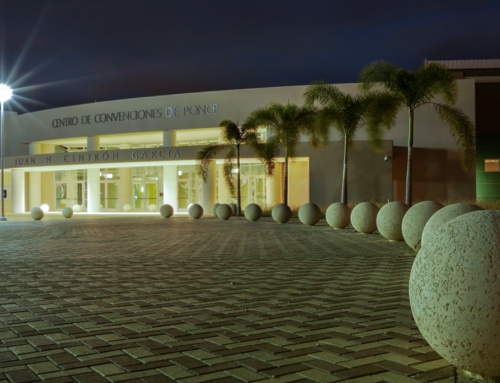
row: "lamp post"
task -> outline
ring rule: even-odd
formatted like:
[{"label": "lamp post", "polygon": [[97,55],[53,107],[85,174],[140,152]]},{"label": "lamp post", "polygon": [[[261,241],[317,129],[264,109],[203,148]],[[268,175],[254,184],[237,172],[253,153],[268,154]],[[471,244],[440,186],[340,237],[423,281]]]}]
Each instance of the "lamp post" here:
[{"label": "lamp post", "polygon": [[4,133],[3,135],[4,127],[4,102],[9,100],[12,95],[12,91],[10,87],[4,84],[0,84],[0,102],[1,106],[0,115],[0,138],[1,144],[0,142],[1,158],[1,208],[2,216],[0,217],[0,221],[6,221],[4,213],[4,160],[3,162],[4,156]]}]

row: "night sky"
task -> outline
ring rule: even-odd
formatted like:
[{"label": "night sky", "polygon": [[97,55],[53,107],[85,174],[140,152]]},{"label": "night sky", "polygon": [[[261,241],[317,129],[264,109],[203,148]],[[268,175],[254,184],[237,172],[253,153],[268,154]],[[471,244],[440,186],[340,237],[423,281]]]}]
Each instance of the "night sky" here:
[{"label": "night sky", "polygon": [[367,64],[376,60],[385,60],[408,69],[417,69],[426,60],[500,58],[500,0],[396,0],[314,0],[302,1],[182,0],[0,0],[1,69],[0,82],[5,82],[15,89],[15,99],[6,103],[6,110],[24,112],[99,101],[203,91],[295,85],[305,85],[319,78],[334,83],[357,82],[359,71]]}]

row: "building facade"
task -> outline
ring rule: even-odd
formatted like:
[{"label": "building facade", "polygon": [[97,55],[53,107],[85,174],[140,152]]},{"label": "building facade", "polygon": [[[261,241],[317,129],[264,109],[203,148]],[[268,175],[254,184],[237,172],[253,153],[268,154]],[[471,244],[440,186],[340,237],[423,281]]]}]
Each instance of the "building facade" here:
[{"label": "building facade", "polygon": [[[203,145],[220,142],[219,123],[223,120],[243,121],[254,110],[271,102],[302,104],[305,86],[220,91],[173,95],[94,103],[23,114],[6,113],[4,133],[4,162],[7,193],[6,210],[19,213],[44,204],[56,211],[68,206],[88,212],[157,211],[161,204],[168,203],[178,212],[187,211],[188,204],[199,203],[207,210],[216,202],[223,203],[234,202],[236,196],[230,195],[222,176],[222,157],[212,161],[207,183],[197,174],[195,156]],[[415,114],[415,136],[414,199],[466,200],[476,198],[475,168],[466,173],[461,168],[458,148],[449,130],[432,110],[422,109]],[[349,156],[349,201],[376,200],[404,200],[407,133],[407,116],[403,110],[398,116],[396,126],[385,134],[382,152],[373,151],[364,130],[358,132]],[[296,206],[310,201],[325,207],[340,200],[343,147],[337,132],[332,129],[329,144],[317,149],[311,148],[306,138],[298,145],[296,156],[291,160],[289,205]],[[250,150],[244,149],[242,156],[242,206],[254,202],[264,206],[271,206],[282,201],[282,158],[278,158],[274,175],[266,178],[264,167]],[[462,79],[458,81],[459,93],[458,106],[475,121],[475,79]],[[358,92],[358,84],[338,84],[340,90],[354,94]],[[265,141],[267,133],[265,126],[259,131]]]}]

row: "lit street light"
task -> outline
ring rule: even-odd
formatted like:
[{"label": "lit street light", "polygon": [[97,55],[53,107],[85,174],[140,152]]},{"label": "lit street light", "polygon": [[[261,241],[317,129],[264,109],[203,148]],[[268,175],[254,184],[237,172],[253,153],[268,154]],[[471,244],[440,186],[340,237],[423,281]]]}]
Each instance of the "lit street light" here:
[{"label": "lit street light", "polygon": [[3,162],[4,154],[4,139],[3,135],[4,125],[4,102],[9,100],[12,95],[12,91],[10,87],[4,84],[0,84],[0,102],[1,106],[0,117],[0,134],[1,148],[0,146],[1,154],[1,208],[2,216],[0,217],[0,221],[6,221],[4,213],[4,160]]}]

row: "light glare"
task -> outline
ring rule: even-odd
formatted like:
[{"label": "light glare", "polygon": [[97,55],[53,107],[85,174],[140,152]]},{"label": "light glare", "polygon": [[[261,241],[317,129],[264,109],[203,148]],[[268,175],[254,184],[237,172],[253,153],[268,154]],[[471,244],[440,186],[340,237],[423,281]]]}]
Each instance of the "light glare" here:
[{"label": "light glare", "polygon": [[12,97],[12,91],[10,87],[4,84],[0,84],[0,102],[4,102],[8,100]]}]

